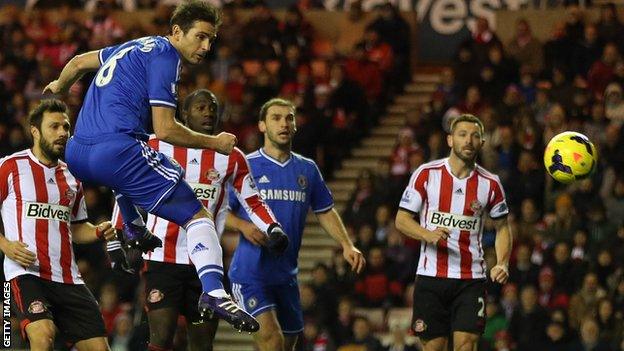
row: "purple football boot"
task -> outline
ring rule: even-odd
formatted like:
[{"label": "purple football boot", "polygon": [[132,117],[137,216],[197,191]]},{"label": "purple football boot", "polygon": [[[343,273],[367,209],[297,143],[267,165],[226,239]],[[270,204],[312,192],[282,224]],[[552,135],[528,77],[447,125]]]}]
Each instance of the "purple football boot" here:
[{"label": "purple football boot", "polygon": [[144,226],[140,226],[130,223],[131,224],[123,223],[123,234],[126,247],[139,250],[145,253],[153,250],[158,247],[162,247],[162,243],[161,239],[154,235]]},{"label": "purple football boot", "polygon": [[214,297],[205,292],[202,292],[198,304],[198,309],[202,317],[207,317],[209,318],[216,317],[224,320],[240,332],[241,331],[245,331],[250,333],[259,331],[259,324],[255,318],[246,312],[235,303],[229,295],[222,297]]}]

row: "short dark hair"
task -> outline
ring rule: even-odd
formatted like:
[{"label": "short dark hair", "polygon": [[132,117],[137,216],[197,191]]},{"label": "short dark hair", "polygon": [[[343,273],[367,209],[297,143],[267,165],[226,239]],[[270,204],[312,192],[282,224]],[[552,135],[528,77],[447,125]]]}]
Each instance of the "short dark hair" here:
[{"label": "short dark hair", "polygon": [[177,6],[172,15],[170,22],[170,26],[178,25],[182,30],[185,33],[191,28],[196,21],[204,21],[209,23],[216,27],[218,27],[221,23],[221,13],[220,9],[204,1],[196,0],[187,0]]},{"label": "short dark hair", "polygon": [[292,108],[294,110],[296,110],[296,107],[293,102],[283,98],[272,98],[262,105],[261,110],[260,108],[259,119],[261,121],[265,121],[268,111],[269,108],[273,106],[280,106]]},{"label": "short dark hair", "polygon": [[450,133],[452,134],[456,126],[459,122],[465,122],[474,123],[478,125],[480,130],[481,136],[482,138],[484,135],[484,126],[481,120],[477,117],[471,114],[463,114],[458,117],[457,117],[451,122],[450,129]]},{"label": "short dark hair", "polygon": [[215,94],[209,90],[207,89],[198,89],[189,94],[184,100],[182,106],[183,111],[187,113],[188,113],[194,100],[199,97],[204,97],[210,100],[214,99],[216,101],[218,106],[218,100]]},{"label": "short dark hair", "polygon": [[56,112],[63,113],[67,114],[68,110],[67,105],[63,101],[56,99],[45,99],[40,101],[39,105],[32,110],[29,115],[29,122],[30,126],[34,126],[39,130],[41,130],[43,115],[46,112]]}]

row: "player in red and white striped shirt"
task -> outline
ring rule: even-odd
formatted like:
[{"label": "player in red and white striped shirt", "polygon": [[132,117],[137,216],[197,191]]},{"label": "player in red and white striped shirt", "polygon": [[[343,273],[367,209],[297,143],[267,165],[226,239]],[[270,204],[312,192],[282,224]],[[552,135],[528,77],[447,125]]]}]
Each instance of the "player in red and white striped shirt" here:
[{"label": "player in red and white striped shirt", "polygon": [[0,160],[0,203],[2,220],[4,225],[4,235],[0,235],[0,248],[5,255],[4,264],[5,280],[10,281],[13,296],[12,303],[14,311],[20,320],[20,325],[23,335],[28,337],[32,350],[52,350],[55,336],[55,324],[68,340],[74,343],[78,350],[109,350],[103,322],[96,300],[84,284],[74,258],[72,242],[81,243],[91,242],[103,238],[111,239],[116,235],[109,221],[96,226],[87,221],[86,207],[81,183],[69,172],[65,163],[58,159],[64,152],[70,128],[66,105],[58,100],[44,100],[30,113],[30,126],[34,144],[32,148],[12,154]]},{"label": "player in red and white striped shirt", "polygon": [[[508,266],[512,243],[512,235],[506,218],[508,210],[503,189],[498,177],[476,164],[476,159],[483,144],[483,125],[477,117],[464,114],[453,121],[450,135],[446,138],[451,151],[449,157],[424,164],[414,172],[403,194],[396,218],[396,227],[408,236],[421,240],[421,251],[418,265],[414,297],[413,329],[425,343],[425,351],[446,351],[448,335],[453,334],[454,350],[473,350],[485,325],[485,296],[486,270],[481,243],[483,215],[488,214],[495,222],[497,234],[495,243],[497,263],[490,271],[491,280],[502,284],[508,280]],[[419,214],[419,221],[415,221],[415,214]]]},{"label": "player in red and white striped shirt", "polygon": [[[151,232],[162,240],[163,246],[142,255],[146,262],[146,304],[150,329],[150,350],[167,350],[172,347],[178,314],[184,315],[187,321],[190,349],[203,349],[212,344],[217,325],[218,319],[214,319],[203,321],[197,310],[197,302],[202,290],[196,271],[189,258],[187,247],[187,233],[179,225],[148,213],[147,226]],[[224,229],[228,200],[228,191],[231,187],[241,203],[245,204],[247,212],[253,221],[252,230],[257,227],[262,231],[254,234],[266,238],[270,228],[278,225],[274,215],[261,198],[256,188],[246,159],[241,150],[235,147],[229,155],[224,155],[210,149],[192,149],[173,145],[152,137],[149,142],[149,146],[178,162],[185,171],[184,178],[193,189],[197,197],[213,216],[217,233],[221,235]],[[182,118],[187,126],[194,131],[212,135],[218,126],[218,103],[214,94],[207,90],[201,89],[194,92],[186,98],[182,107]],[[116,205],[113,214],[116,228],[121,229],[123,221]]]}]

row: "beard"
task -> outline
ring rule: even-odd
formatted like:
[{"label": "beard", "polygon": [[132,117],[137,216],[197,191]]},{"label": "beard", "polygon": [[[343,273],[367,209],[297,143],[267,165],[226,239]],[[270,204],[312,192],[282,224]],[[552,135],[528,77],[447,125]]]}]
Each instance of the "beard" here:
[{"label": "beard", "polygon": [[288,150],[291,148],[292,142],[292,138],[290,138],[286,141],[284,141],[280,140],[279,135],[275,134],[273,135],[269,133],[267,133],[269,140],[273,143],[276,148],[283,150]]},{"label": "beard", "polygon": [[454,147],[453,146],[452,151],[456,157],[457,157],[463,161],[468,164],[474,163],[476,160],[478,153],[479,150],[475,149],[473,155],[469,156],[466,156],[462,154],[462,148],[460,147]]},{"label": "beard", "polygon": [[53,161],[56,161],[64,155],[65,148],[65,144],[60,150],[61,151],[57,151],[56,152],[54,148],[55,144],[48,141],[42,138],[41,137],[39,144],[39,146],[42,152],[46,157],[47,158]]}]

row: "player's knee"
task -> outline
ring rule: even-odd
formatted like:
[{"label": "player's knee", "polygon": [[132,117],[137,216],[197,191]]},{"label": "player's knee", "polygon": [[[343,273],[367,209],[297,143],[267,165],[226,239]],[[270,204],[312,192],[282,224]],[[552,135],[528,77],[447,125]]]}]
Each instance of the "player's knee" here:
[{"label": "player's knee", "polygon": [[192,220],[200,219],[202,218],[206,218],[213,219],[212,215],[208,211],[203,205],[198,212],[192,217]]},{"label": "player's knee", "polygon": [[149,350],[168,350],[172,344],[175,332],[175,330],[171,331],[170,328],[155,328],[150,331],[149,345],[155,347]]},{"label": "player's knee", "polygon": [[256,335],[256,339],[258,343],[262,350],[282,350],[284,343],[284,337],[280,330],[278,326],[271,324],[262,325],[259,331]]},{"label": "player's knee", "polygon": [[153,350],[167,350],[173,342],[173,338],[175,333],[176,323],[175,317],[168,315],[164,309],[153,311],[148,312],[150,332],[150,344],[157,348]]},{"label": "player's knee", "polygon": [[455,338],[454,343],[454,351],[473,351],[478,341],[478,337],[477,336],[469,335],[459,337]]},{"label": "player's knee", "polygon": [[75,344],[77,351],[111,351],[106,337],[98,337],[79,342]]},{"label": "player's knee", "polygon": [[437,339],[429,340],[421,340],[422,343],[424,347],[424,351],[444,351],[446,350],[447,342],[445,339],[441,338],[435,338]]},{"label": "player's knee", "polygon": [[278,331],[273,333],[264,333],[259,336],[259,342],[262,350],[282,350],[284,343],[284,338],[282,334]]},{"label": "player's knee", "polygon": [[54,343],[55,336],[56,332],[55,326],[51,320],[42,320],[37,322],[29,324],[26,328],[26,333],[28,337],[32,349],[39,349],[46,350],[51,349]]}]

